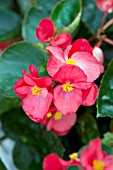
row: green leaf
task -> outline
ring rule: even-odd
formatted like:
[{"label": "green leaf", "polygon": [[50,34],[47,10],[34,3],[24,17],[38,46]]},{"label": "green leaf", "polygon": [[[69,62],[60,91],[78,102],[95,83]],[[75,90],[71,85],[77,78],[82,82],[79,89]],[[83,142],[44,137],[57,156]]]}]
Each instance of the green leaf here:
[{"label": "green leaf", "polygon": [[77,121],[76,128],[78,132],[80,137],[81,137],[82,142],[84,142],[86,144],[91,140],[99,136],[99,133],[96,121],[91,114],[87,113],[85,114],[80,116]]},{"label": "green leaf", "polygon": [[[37,123],[30,120],[25,114],[20,107],[19,109],[14,109],[8,112],[4,113],[1,117],[2,127],[7,137],[9,137],[16,141],[16,145],[15,145],[13,154],[15,163],[18,168],[24,170],[36,170],[34,169],[42,170],[42,161],[47,154],[54,153],[58,154],[61,158],[63,155],[64,149],[58,137],[51,132],[47,132],[45,128]],[[35,167],[36,168],[30,168],[33,167],[33,163]]]},{"label": "green leaf", "polygon": [[9,110],[16,107],[19,107],[19,102],[20,102],[19,98],[7,98],[1,95],[0,96],[0,115]]},{"label": "green leaf", "polygon": [[24,13],[27,11],[31,4],[31,0],[23,0],[25,1],[21,0],[17,0],[18,6],[19,4],[19,8],[23,14]]},{"label": "green leaf", "polygon": [[113,117],[113,91],[112,93],[113,89],[113,60],[112,60],[107,69],[103,77],[101,85],[99,90],[99,94],[97,102],[97,117],[104,117],[106,116]]},{"label": "green leaf", "polygon": [[102,150],[106,152],[108,156],[111,155],[113,155],[113,148],[110,147],[104,144],[102,144]]},{"label": "green leaf", "polygon": [[10,0],[7,0],[3,1],[5,0],[0,0],[0,8],[5,8],[3,9],[10,8],[13,6],[13,0],[8,1]]},{"label": "green leaf", "polygon": [[71,165],[73,166],[70,166],[66,169],[69,170],[79,170],[79,168],[75,165]]},{"label": "green leaf", "polygon": [[47,75],[46,68],[46,63],[49,55],[43,52],[32,44],[33,43],[23,42],[18,42],[20,43],[16,43],[7,48],[1,56],[0,61],[0,93],[8,97],[14,97],[16,96],[13,90],[13,87],[15,82],[18,78],[22,77],[22,75],[21,73],[23,69],[28,69],[28,66],[30,63],[35,65],[38,69],[40,77],[41,76]]},{"label": "green leaf", "polygon": [[100,141],[103,141],[101,142],[108,146],[113,148],[113,133],[109,132],[108,132],[104,134],[104,138]]},{"label": "green leaf", "polygon": [[32,42],[39,42],[39,41],[36,37],[36,27],[37,27],[39,23],[42,18],[46,17],[46,18],[50,16],[48,15],[47,15],[45,11],[41,11],[43,10],[36,8],[38,7],[31,7],[26,14],[23,22],[22,30],[22,34],[24,39]]},{"label": "green leaf", "polygon": [[20,19],[18,15],[16,13],[9,10],[0,9],[0,24],[1,22],[0,27],[0,42],[2,42],[10,40],[17,38],[20,34]]},{"label": "green leaf", "polygon": [[81,16],[81,11],[82,13],[81,6],[81,0],[61,0],[63,1],[59,2],[53,10],[51,14],[51,17],[56,27],[56,32],[58,33],[62,32],[66,32],[71,34],[75,31],[76,31],[80,22]]},{"label": "green leaf", "polygon": [[95,1],[93,0],[85,0],[85,1],[83,0],[83,6],[82,11],[83,9],[82,16],[82,20],[85,24],[90,30],[92,33],[96,33],[98,28],[100,27],[98,26],[100,26],[103,14],[100,10],[99,12],[99,10],[95,4]]},{"label": "green leaf", "polygon": [[7,170],[1,159],[0,160],[0,170]]}]

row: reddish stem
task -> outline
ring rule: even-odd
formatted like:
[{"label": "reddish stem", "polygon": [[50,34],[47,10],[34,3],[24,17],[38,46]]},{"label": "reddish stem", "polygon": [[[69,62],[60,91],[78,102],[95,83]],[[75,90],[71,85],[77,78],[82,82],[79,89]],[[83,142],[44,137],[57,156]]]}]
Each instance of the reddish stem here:
[{"label": "reddish stem", "polygon": [[108,21],[103,27],[104,30],[106,30],[109,26],[113,24],[113,19],[112,19]]}]

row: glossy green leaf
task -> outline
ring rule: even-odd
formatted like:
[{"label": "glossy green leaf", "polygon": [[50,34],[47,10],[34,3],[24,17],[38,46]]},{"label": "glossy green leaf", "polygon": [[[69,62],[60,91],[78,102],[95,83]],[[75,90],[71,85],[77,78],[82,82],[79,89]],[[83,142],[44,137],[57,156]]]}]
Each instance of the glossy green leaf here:
[{"label": "glossy green leaf", "polygon": [[81,0],[61,0],[63,1],[59,2],[53,10],[51,14],[51,17],[56,27],[56,33],[65,32],[67,32],[71,34],[76,31],[79,25],[81,17],[81,11],[82,13],[81,6]]},{"label": "glossy green leaf", "polygon": [[0,170],[7,170],[1,159],[0,160]]},{"label": "glossy green leaf", "polygon": [[19,98],[7,98],[1,95],[0,96],[0,115],[9,110],[16,107],[20,107],[19,106],[20,101]]},{"label": "glossy green leaf", "polygon": [[107,145],[108,146],[113,148],[113,133],[109,132],[108,132],[104,134],[104,138],[101,140],[103,144]]},{"label": "glossy green leaf", "polygon": [[113,59],[110,64],[109,64],[107,69],[103,77],[99,91],[99,94],[97,102],[97,117],[104,117],[106,116],[113,117]]},{"label": "glossy green leaf", "polygon": [[[24,170],[36,170],[34,169],[42,170],[42,161],[47,154],[52,153],[52,152],[58,154],[61,158],[63,155],[64,149],[58,137],[51,132],[47,132],[45,128],[38,123],[34,122],[28,118],[22,110],[21,108],[19,109],[14,109],[8,112],[7,112],[1,116],[2,127],[6,135],[16,141],[16,145],[15,145],[13,154],[14,160],[15,163],[18,168]],[[34,167],[35,166],[35,168],[32,168],[30,167]]]},{"label": "glossy green leaf", "polygon": [[13,0],[8,1],[10,0],[0,0],[0,8],[5,8],[3,9],[10,8],[13,6]]},{"label": "glossy green leaf", "polygon": [[50,16],[48,15],[47,15],[45,11],[43,11],[40,9],[36,7],[31,7],[26,14],[24,20],[22,30],[22,34],[24,39],[32,42],[39,42],[39,41],[36,37],[36,27],[37,27],[39,23],[42,18],[46,17],[46,18]]},{"label": "glossy green leaf", "polygon": [[83,9],[82,16],[82,20],[85,24],[90,30],[92,33],[96,33],[98,28],[100,27],[98,26],[100,26],[103,14],[97,7],[95,4],[95,1],[93,0],[83,0],[83,6],[82,11]]},{"label": "glossy green leaf", "polygon": [[70,166],[66,169],[69,170],[79,170],[79,168],[75,165],[71,165],[73,166]]},{"label": "glossy green leaf", "polygon": [[113,155],[113,148],[110,147],[104,144],[102,144],[102,150],[106,152],[108,156],[109,155]]},{"label": "glossy green leaf", "polygon": [[1,9],[0,10],[0,42],[2,42],[13,39],[17,38],[20,34],[20,18],[16,13],[9,10]]},{"label": "glossy green leaf", "polygon": [[[87,113],[83,115],[82,115],[78,118],[76,127],[80,137],[82,141],[86,144],[91,140],[99,136],[99,133],[96,121],[91,114]],[[89,124],[90,122],[90,126]]]},{"label": "glossy green leaf", "polygon": [[32,44],[33,43],[23,42],[18,42],[20,43],[16,43],[6,49],[2,54],[0,60],[0,93],[8,97],[14,97],[16,96],[13,90],[13,87],[15,82],[18,78],[22,77],[22,75],[21,73],[23,69],[28,69],[28,65],[30,64],[34,64],[38,69],[40,77],[41,76],[47,75],[46,68],[46,62],[48,58],[48,54],[47,54],[43,52]]},{"label": "glossy green leaf", "polygon": [[32,1],[30,0],[17,0],[18,6],[19,6],[19,10],[23,13],[25,13],[31,5]]}]

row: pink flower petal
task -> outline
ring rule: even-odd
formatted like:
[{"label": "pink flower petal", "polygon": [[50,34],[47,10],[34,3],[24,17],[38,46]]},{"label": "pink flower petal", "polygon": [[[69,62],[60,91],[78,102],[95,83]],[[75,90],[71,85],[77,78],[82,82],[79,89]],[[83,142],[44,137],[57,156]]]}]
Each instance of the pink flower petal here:
[{"label": "pink flower petal", "polygon": [[46,77],[39,78],[35,80],[38,87],[44,88],[45,87],[49,87],[52,83],[52,79],[51,78],[46,76]]},{"label": "pink flower petal", "polygon": [[82,100],[82,91],[77,89],[74,89],[70,92],[65,92],[62,90],[62,86],[60,85],[59,85],[55,87],[54,92],[54,103],[57,108],[61,113],[65,115],[71,113],[76,112],[76,111],[81,104]]},{"label": "pink flower petal", "polygon": [[14,85],[14,89],[15,93],[19,96],[18,97],[22,99],[26,97],[26,94],[21,93],[16,89],[23,87],[23,86],[27,86],[27,85],[24,80],[23,78],[19,78],[15,83]]},{"label": "pink flower petal", "polygon": [[38,78],[38,71],[34,65],[32,64],[30,64],[28,69],[30,73],[31,76]]},{"label": "pink flower petal", "polygon": [[44,158],[43,165],[43,170],[59,170],[65,168],[66,168],[67,164],[67,162],[61,159],[55,154],[53,154],[53,153],[48,155]]},{"label": "pink flower petal", "polygon": [[23,99],[22,106],[23,109],[30,118],[34,121],[38,122],[42,121],[44,117],[47,113],[52,101],[52,94],[50,93],[47,94],[46,97],[35,95],[30,94],[32,93],[28,93],[26,97],[26,98]]},{"label": "pink flower petal", "polygon": [[81,69],[77,66],[72,65],[68,64],[70,65],[66,65],[62,67],[60,67],[59,71],[54,75],[53,80],[63,83],[63,84],[67,82],[67,81],[71,83],[82,82],[87,81],[87,77]]},{"label": "pink flower petal", "polygon": [[91,86],[91,87],[84,91],[83,90],[83,95],[82,100],[83,98],[82,105],[85,106],[90,106],[94,104],[97,98],[98,94],[98,88],[93,82]]},{"label": "pink flower petal", "polygon": [[87,76],[87,80],[88,82],[92,82],[98,78],[101,72],[100,70],[102,69],[100,68],[102,65],[98,63],[98,62],[94,56],[89,53],[85,52],[77,52],[73,54],[71,58],[75,60],[76,61],[76,65],[80,67],[84,72]]},{"label": "pink flower petal", "polygon": [[49,74],[49,75],[54,76],[54,74],[58,71],[60,67],[64,65],[65,64],[56,58],[57,57],[51,56],[48,60],[47,66],[47,70]]},{"label": "pink flower petal", "polygon": [[58,135],[66,135],[68,133],[72,126],[74,126],[75,123],[77,118],[76,119],[76,115],[74,112],[73,114],[63,115],[61,119],[56,121],[54,119],[54,123],[52,127],[53,131]]},{"label": "pink flower petal", "polygon": [[103,158],[103,161],[105,165],[105,167],[108,167],[112,165],[113,167],[113,155],[109,155],[111,156],[107,156],[104,160]]},{"label": "pink flower petal", "polygon": [[91,170],[92,170],[93,161],[96,160],[102,160],[103,158],[103,153],[101,149],[101,145],[100,140],[101,139],[97,138],[93,140],[92,140],[87,148],[84,149],[81,153],[81,162],[84,167],[85,168]]},{"label": "pink flower petal", "polygon": [[45,18],[41,20],[37,28],[36,29],[36,35],[38,39],[42,42],[49,42],[54,35],[54,25],[51,19],[47,18]]},{"label": "pink flower petal", "polygon": [[79,39],[75,41],[72,45],[72,47],[69,53],[69,57],[70,57],[76,52],[87,52],[91,54],[92,54],[92,48],[88,41],[85,39]]},{"label": "pink flower petal", "polygon": [[72,39],[72,37],[67,33],[61,33],[57,35],[54,40],[50,41],[50,45],[53,46],[57,46],[61,48],[66,48],[70,43],[71,45]]},{"label": "pink flower petal", "polygon": [[95,0],[95,2],[97,6],[100,10],[104,12],[110,10],[108,9],[113,8],[113,0]]},{"label": "pink flower petal", "polygon": [[46,47],[46,49],[47,50],[49,54],[51,54],[59,60],[64,63],[65,63],[63,51],[60,47],[55,47],[50,46]]},{"label": "pink flower petal", "polygon": [[70,50],[72,47],[72,45],[69,45],[64,51],[64,57],[66,61],[67,61]]}]

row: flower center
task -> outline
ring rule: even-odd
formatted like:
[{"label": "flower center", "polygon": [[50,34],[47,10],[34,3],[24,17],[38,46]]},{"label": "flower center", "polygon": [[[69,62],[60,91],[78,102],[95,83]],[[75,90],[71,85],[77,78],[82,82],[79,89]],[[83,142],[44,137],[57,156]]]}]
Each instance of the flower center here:
[{"label": "flower center", "polygon": [[62,117],[62,113],[58,111],[54,114],[53,118],[56,120],[60,120]]},{"label": "flower center", "polygon": [[40,88],[35,85],[31,90],[33,95],[37,95],[40,96],[41,92],[41,88]]},{"label": "flower center", "polygon": [[68,58],[66,62],[66,64],[68,64],[75,65],[76,63],[76,61],[70,58]]},{"label": "flower center", "polygon": [[75,159],[79,156],[78,155],[77,153],[73,153],[69,155],[69,158],[73,160],[77,160]]},{"label": "flower center", "polygon": [[93,163],[93,169],[96,170],[104,170],[104,165],[102,161],[94,160]]},{"label": "flower center", "polygon": [[68,92],[67,91],[69,92],[73,90],[73,84],[70,84],[70,82],[67,83],[62,85],[62,88],[64,92]]},{"label": "flower center", "polygon": [[48,118],[52,117],[52,113],[50,112],[47,113],[47,118]]}]

